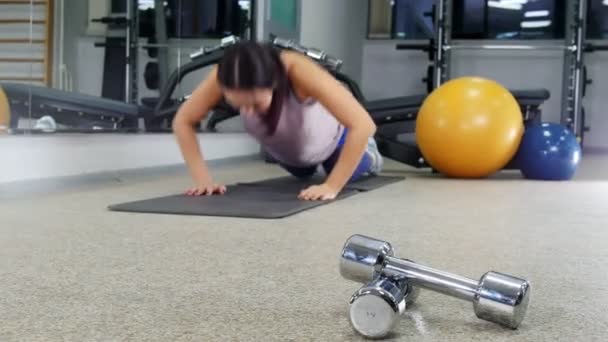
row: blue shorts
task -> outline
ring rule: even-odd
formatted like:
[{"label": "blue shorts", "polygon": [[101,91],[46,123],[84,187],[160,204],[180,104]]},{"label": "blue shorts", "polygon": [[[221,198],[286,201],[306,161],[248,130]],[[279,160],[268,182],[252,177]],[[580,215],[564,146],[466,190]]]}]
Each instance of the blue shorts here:
[{"label": "blue shorts", "polygon": [[[366,151],[350,179],[349,182],[355,181],[366,175],[370,174],[374,163],[372,157],[368,151]],[[345,142],[347,133],[347,129],[345,129],[339,141],[335,151],[321,164],[325,172],[330,174],[338,160]],[[318,166],[302,167],[296,167],[280,164],[282,167],[292,175],[298,178],[308,178],[313,176],[317,172]]]}]

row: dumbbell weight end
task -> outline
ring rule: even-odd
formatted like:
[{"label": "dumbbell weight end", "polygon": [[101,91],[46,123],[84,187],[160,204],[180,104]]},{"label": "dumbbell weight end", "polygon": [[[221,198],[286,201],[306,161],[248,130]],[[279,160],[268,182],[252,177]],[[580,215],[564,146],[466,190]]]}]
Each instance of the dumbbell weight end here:
[{"label": "dumbbell weight end", "polygon": [[497,323],[513,329],[517,329],[525,317],[530,298],[530,284],[528,281],[500,273],[491,271],[483,275],[479,283],[477,294],[473,302],[475,313],[478,318]]},{"label": "dumbbell weight end", "polygon": [[393,256],[393,249],[390,243],[383,241],[366,237],[361,235],[353,235],[346,242],[342,250],[342,254],[340,258],[340,273],[343,278],[361,283],[366,283],[378,277],[384,266],[385,259],[390,256]]},{"label": "dumbbell weight end", "polygon": [[417,296],[417,289],[408,285],[406,281],[400,281],[380,276],[362,287],[351,297],[349,309],[349,317],[350,323],[354,330],[363,336],[374,339],[384,337],[392,330],[399,318],[404,313],[407,304]]}]

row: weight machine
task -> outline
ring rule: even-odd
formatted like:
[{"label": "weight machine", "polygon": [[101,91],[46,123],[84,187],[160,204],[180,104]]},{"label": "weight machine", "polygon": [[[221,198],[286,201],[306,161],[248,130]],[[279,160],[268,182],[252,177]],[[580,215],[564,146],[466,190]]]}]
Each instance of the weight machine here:
[{"label": "weight machine", "polygon": [[[103,65],[107,66],[117,62],[116,60],[107,60],[113,56],[109,49],[124,49],[124,57],[119,59],[125,64],[124,69],[124,74],[114,75],[110,72],[104,71],[104,83],[109,82],[109,85],[103,84],[102,97],[118,100],[122,100],[128,103],[137,103],[138,99],[138,64],[139,16],[137,15],[138,5],[138,1],[132,1],[128,0],[125,2],[126,12],[124,16],[111,16],[94,19],[91,21],[107,25],[109,29],[124,30],[124,38],[114,37],[108,37],[105,42],[96,42],[93,46],[98,47],[106,48],[106,61]],[[115,86],[114,78],[124,76],[124,97],[112,96],[106,96],[107,92],[115,92],[112,90]]]}]

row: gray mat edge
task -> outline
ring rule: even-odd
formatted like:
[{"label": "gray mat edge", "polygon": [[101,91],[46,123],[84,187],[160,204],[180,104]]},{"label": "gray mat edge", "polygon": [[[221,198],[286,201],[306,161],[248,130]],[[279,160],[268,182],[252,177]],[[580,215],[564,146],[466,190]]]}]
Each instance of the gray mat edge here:
[{"label": "gray mat edge", "polygon": [[301,212],[309,210],[343,200],[356,195],[361,192],[353,189],[352,190],[341,193],[336,199],[324,201],[312,201],[306,202],[307,206],[302,206],[289,211],[286,211],[276,215],[267,215],[219,214],[205,214],[184,212],[149,210],[137,210],[124,208],[124,206],[131,205],[149,200],[159,199],[163,198],[176,196],[176,194],[172,195],[145,199],[136,201],[120,203],[108,206],[107,208],[109,211],[125,213],[140,214],[154,214],[163,215],[186,216],[211,217],[239,218],[246,219],[279,219],[295,215]]},{"label": "gray mat edge", "polygon": [[[380,175],[367,178],[345,185],[344,189],[350,189],[357,190],[363,192],[369,191],[378,188],[400,182],[400,181],[404,181],[408,178],[401,175],[397,176],[397,175],[380,174]],[[293,177],[288,175],[279,177],[269,178],[248,182],[238,182],[233,185],[248,186],[261,186],[266,182],[270,182],[282,180],[297,183],[296,179],[292,181]],[[383,184],[377,187],[373,188],[364,185],[367,181],[372,182],[378,178],[385,180]],[[312,182],[309,183],[305,182],[300,182],[303,186],[321,183],[324,179],[324,177],[316,177],[315,179],[318,183]],[[357,185],[362,183],[363,185]]]}]

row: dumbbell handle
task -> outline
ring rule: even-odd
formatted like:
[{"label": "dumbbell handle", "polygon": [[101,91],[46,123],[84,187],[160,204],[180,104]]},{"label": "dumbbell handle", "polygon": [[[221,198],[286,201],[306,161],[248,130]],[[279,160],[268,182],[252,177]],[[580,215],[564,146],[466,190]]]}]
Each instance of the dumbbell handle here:
[{"label": "dumbbell handle", "polygon": [[383,271],[384,276],[397,279],[406,278],[410,284],[468,301],[474,301],[478,291],[479,282],[463,277],[441,271],[406,260],[390,256],[385,257],[385,265]]}]

